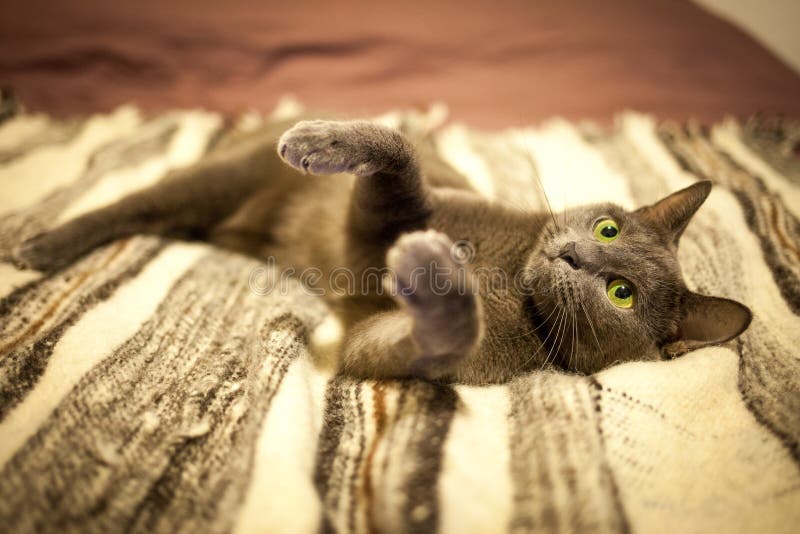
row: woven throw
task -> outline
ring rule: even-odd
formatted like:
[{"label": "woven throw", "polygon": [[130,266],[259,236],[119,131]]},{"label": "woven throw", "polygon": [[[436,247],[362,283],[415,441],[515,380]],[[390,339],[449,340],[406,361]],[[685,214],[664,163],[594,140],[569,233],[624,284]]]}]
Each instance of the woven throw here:
[{"label": "woven throw", "polygon": [[[337,331],[326,306],[296,282],[268,295],[253,289],[254,273],[264,273],[264,263],[200,244],[141,235],[109,244],[60,272],[45,275],[0,264],[0,531],[5,532],[592,532],[795,532],[800,521],[800,195],[800,123],[776,119],[729,120],[715,125],[660,123],[647,116],[625,112],[609,130],[555,119],[536,127],[483,133],[458,124],[442,125],[440,109],[428,114],[395,112],[380,118],[386,123],[427,128],[436,150],[490,200],[543,210],[532,161],[554,208],[610,200],[633,209],[701,179],[711,179],[716,187],[683,236],[678,254],[690,289],[739,300],[752,308],[755,320],[745,334],[727,345],[699,350],[670,361],[619,364],[591,377],[536,371],[504,385],[471,387],[414,381],[358,381],[336,375],[318,354]],[[232,126],[213,113],[183,110],[147,118],[131,106],[110,113],[65,122],[38,115],[20,115],[0,123],[0,258],[25,238],[157,182],[171,169],[193,163],[225,136],[273,118],[249,116]]]}]

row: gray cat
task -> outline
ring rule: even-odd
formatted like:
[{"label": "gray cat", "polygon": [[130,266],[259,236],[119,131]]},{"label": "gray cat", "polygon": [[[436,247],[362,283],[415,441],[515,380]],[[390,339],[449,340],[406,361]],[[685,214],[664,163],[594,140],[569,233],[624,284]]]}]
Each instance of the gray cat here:
[{"label": "gray cat", "polygon": [[[215,151],[193,167],[174,172],[158,184],[26,241],[14,253],[19,264],[41,270],[56,270],[103,243],[135,233],[190,236],[261,258],[275,257],[279,265],[300,271],[315,267],[322,274],[311,281],[324,292],[347,326],[339,362],[342,373],[368,378],[416,377],[473,384],[503,382],[523,372],[549,365],[580,373],[593,373],[617,362],[673,356],[701,347],[728,341],[743,332],[752,320],[749,309],[735,301],[693,293],[685,286],[676,256],[677,242],[693,214],[709,195],[711,182],[700,182],[632,213],[610,203],[570,209],[562,214],[529,213],[485,200],[472,190],[464,178],[431,154],[419,154],[402,133],[367,122],[303,121],[281,134],[288,125],[275,125]],[[347,291],[341,291],[336,275],[349,274]]]}]

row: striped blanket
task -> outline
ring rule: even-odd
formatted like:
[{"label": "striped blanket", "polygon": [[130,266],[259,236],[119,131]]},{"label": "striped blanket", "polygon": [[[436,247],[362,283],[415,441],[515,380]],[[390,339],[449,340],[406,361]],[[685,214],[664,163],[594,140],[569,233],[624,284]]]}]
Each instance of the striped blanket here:
[{"label": "striped blanket", "polygon": [[[703,178],[717,185],[683,237],[679,254],[689,286],[695,290],[736,299],[752,307],[755,319],[746,334],[728,345],[700,350],[671,361],[620,364],[591,377],[537,371],[505,385],[486,387],[445,386],[418,381],[370,382],[335,376],[325,354],[339,333],[326,307],[298,284],[266,295],[253,289],[254,273],[264,272],[260,262],[198,244],[139,236],[105,246],[63,271],[46,276],[0,263],[0,532],[178,532],[551,532],[796,532],[800,509],[800,123],[759,117],[745,123],[729,120],[707,129],[696,124],[659,124],[647,116],[626,112],[610,130],[556,119],[536,127],[487,133],[443,122],[440,108],[428,113],[391,113],[380,120],[428,130],[437,150],[490,199],[542,208],[532,177],[529,154],[555,207],[609,199],[634,208]],[[145,118],[132,106],[82,120],[59,121],[38,115],[22,115],[0,122],[0,257],[26,237],[156,182],[170,169],[192,163],[221,138],[271,117],[248,116],[232,125],[213,113],[186,110]]]}]

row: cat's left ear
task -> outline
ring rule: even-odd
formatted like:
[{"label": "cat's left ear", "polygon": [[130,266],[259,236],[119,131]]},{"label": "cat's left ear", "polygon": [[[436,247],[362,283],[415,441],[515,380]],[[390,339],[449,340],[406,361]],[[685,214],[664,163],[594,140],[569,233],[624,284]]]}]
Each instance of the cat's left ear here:
[{"label": "cat's left ear", "polygon": [[747,329],[752,319],[752,314],[749,308],[733,300],[687,292],[682,306],[683,318],[680,322],[676,341],[672,341],[663,348],[666,355],[673,357],[706,346],[723,343],[736,337]]},{"label": "cat's left ear", "polygon": [[706,180],[698,182],[686,188],[676,192],[660,200],[654,204],[638,209],[635,213],[668,236],[671,242],[676,245],[693,215],[705,201],[710,192],[712,183]]}]

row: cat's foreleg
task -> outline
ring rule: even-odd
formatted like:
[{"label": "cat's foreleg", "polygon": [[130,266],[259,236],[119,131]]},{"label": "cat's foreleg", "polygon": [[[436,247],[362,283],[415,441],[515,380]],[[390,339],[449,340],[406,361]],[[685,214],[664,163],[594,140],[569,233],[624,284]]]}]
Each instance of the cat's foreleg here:
[{"label": "cat's foreleg", "polygon": [[356,176],[347,218],[348,262],[355,269],[382,266],[387,250],[400,234],[424,228],[431,213],[429,191],[422,178],[413,147],[405,137],[397,131],[365,121],[338,122],[334,121],[302,121],[286,132],[278,142],[278,151],[284,161],[302,172],[318,174],[350,173]]},{"label": "cat's foreleg", "polygon": [[376,314],[355,325],[349,333],[341,353],[340,368],[347,374],[370,378],[397,378],[413,376],[431,379],[449,379],[455,376],[458,366],[474,355],[482,335],[480,296],[474,291],[466,267],[454,259],[451,241],[443,234],[432,231],[419,231],[402,236],[389,251],[386,260],[391,279],[386,288],[399,305],[399,310]]}]

